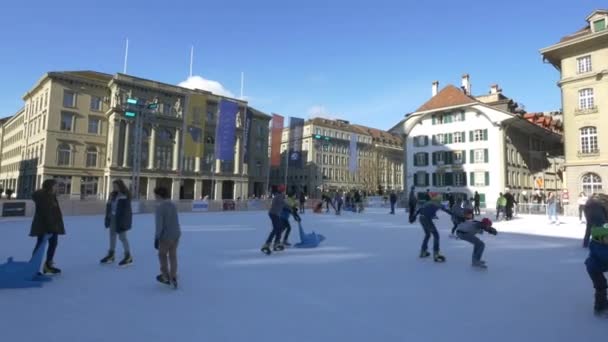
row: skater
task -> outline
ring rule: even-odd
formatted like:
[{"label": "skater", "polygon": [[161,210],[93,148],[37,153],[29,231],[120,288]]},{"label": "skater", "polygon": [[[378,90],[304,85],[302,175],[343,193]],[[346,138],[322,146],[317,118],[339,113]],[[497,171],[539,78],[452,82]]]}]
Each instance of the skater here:
[{"label": "skater", "polygon": [[35,204],[35,211],[29,236],[38,238],[33,253],[34,253],[43,242],[45,234],[50,234],[49,242],[46,256],[46,260],[43,266],[43,273],[55,275],[62,273],[59,268],[54,267],[54,257],[58,243],[58,235],[65,235],[65,229],[61,211],[56,197],[57,185],[55,179],[46,179],[42,185],[42,189],[38,190],[33,193],[32,198]]},{"label": "skater", "polygon": [[131,254],[126,232],[131,229],[132,221],[131,194],[121,179],[113,181],[113,190],[106,205],[106,211],[104,223],[106,228],[109,228],[109,248],[108,253],[104,258],[100,260],[100,263],[105,264],[113,263],[115,259],[115,251],[117,236],[118,236],[122,244],[124,252],[124,258],[119,262],[119,266],[127,266],[133,263],[133,259]]},{"label": "skater", "polygon": [[474,215],[480,215],[480,195],[476,190],[473,198],[474,208]]},{"label": "skater", "polygon": [[178,265],[177,256],[177,250],[181,234],[181,232],[176,205],[170,199],[169,191],[163,187],[157,187],[154,192],[159,203],[156,209],[155,216],[155,247],[158,251],[161,272],[156,279],[163,284],[171,285],[177,289],[177,269]]},{"label": "skater", "polygon": [[362,213],[363,209],[363,206],[361,194],[358,190],[356,191],[355,192],[354,197],[355,205],[357,213]]},{"label": "skater", "polygon": [[420,258],[425,258],[429,256],[428,247],[428,242],[431,236],[433,236],[433,256],[435,262],[445,262],[445,257],[440,254],[440,238],[436,227],[432,220],[436,217],[436,213],[440,210],[452,215],[451,211],[441,206],[441,196],[438,194],[433,194],[430,201],[423,205],[410,220],[410,223],[413,223],[418,215],[421,215],[419,220],[425,234],[422,244],[420,254]]},{"label": "skater", "polygon": [[289,222],[289,217],[293,215],[294,219],[298,222],[300,222],[300,218],[297,212],[298,211],[297,207],[297,203],[294,195],[288,196],[285,202],[286,204],[281,213],[281,221],[283,225],[283,231],[285,232],[283,235],[283,241],[282,243],[284,247],[291,247],[291,245],[288,241],[289,236],[291,231],[291,226]]},{"label": "skater", "polygon": [[581,192],[578,199],[577,200],[579,216],[579,221],[582,223],[584,223],[583,216],[585,205],[587,202],[588,198],[584,192]]},{"label": "skater", "polygon": [[267,255],[271,254],[270,244],[274,241],[273,251],[280,251],[284,250],[284,246],[281,243],[281,236],[283,229],[283,222],[281,219],[281,215],[285,206],[285,198],[283,193],[285,190],[285,185],[279,185],[276,192],[274,193],[272,201],[271,206],[268,213],[272,224],[272,229],[264,245],[262,246],[261,251]]},{"label": "skater", "polygon": [[305,194],[304,192],[300,192],[299,201],[300,207],[299,205],[299,210],[301,214],[304,214],[305,212],[305,204],[307,199]]},{"label": "skater", "polygon": [[513,211],[514,207],[517,203],[515,200],[514,196],[508,190],[504,196],[506,200],[505,210],[505,214],[506,220],[512,220],[513,216]]},{"label": "skater", "polygon": [[485,231],[493,235],[497,235],[496,229],[492,227],[492,221],[486,217],[481,221],[473,221],[473,211],[469,209],[464,211],[465,221],[459,224],[456,231],[459,239],[466,241],[473,244],[474,248],[472,256],[472,267],[487,269],[486,262],[481,259],[486,245],[476,235]]},{"label": "skater", "polygon": [[411,187],[408,200],[409,213],[409,215],[410,221],[416,211],[417,203],[417,198],[415,192],[415,186],[411,186]]},{"label": "skater", "polygon": [[547,212],[548,218],[551,224],[559,224],[559,220],[557,214],[557,200],[556,196],[554,192],[550,192],[546,202],[547,208]]},{"label": "skater", "polygon": [[594,311],[596,315],[607,316],[608,312],[607,282],[604,273],[608,271],[608,228],[605,228],[605,224],[608,223],[608,195],[602,194],[592,194],[584,208],[588,230],[592,238],[589,244],[589,255],[585,262],[587,271],[595,289],[595,296]]},{"label": "skater", "polygon": [[391,191],[390,198],[391,211],[390,214],[394,215],[395,213],[395,207],[397,200],[397,196],[394,191]]},{"label": "skater", "polygon": [[501,191],[497,200],[496,209],[496,221],[499,221],[500,214],[502,211],[504,217],[506,218],[506,212],[505,212],[507,201],[505,197]]},{"label": "skater", "polygon": [[465,221],[465,214],[464,216],[465,211],[463,207],[462,206],[462,201],[463,200],[459,199],[455,202],[455,204],[452,208],[452,214],[453,212],[452,218],[453,226],[451,230],[451,235],[452,237],[456,237],[455,233],[457,226],[461,223]]},{"label": "skater", "polygon": [[335,197],[335,201],[336,211],[336,215],[340,215],[342,210],[343,202],[342,195],[338,192],[336,192]]},{"label": "skater", "polygon": [[449,187],[447,190],[446,198],[448,202],[448,207],[451,211],[455,203],[455,198],[453,194],[452,195],[451,191]]}]

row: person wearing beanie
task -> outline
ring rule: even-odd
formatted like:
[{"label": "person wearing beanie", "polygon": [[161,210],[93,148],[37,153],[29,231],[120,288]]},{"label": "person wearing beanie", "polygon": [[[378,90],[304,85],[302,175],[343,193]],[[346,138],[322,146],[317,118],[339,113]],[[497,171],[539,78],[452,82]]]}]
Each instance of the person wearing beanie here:
[{"label": "person wearing beanie", "polygon": [[486,269],[487,267],[486,262],[481,259],[485,248],[484,242],[477,237],[476,234],[481,234],[485,231],[493,235],[497,235],[497,230],[492,227],[492,221],[486,217],[480,221],[473,220],[474,214],[473,210],[469,209],[464,209],[464,217],[465,221],[459,224],[456,230],[458,238],[471,243],[474,247],[472,257],[472,267]]}]

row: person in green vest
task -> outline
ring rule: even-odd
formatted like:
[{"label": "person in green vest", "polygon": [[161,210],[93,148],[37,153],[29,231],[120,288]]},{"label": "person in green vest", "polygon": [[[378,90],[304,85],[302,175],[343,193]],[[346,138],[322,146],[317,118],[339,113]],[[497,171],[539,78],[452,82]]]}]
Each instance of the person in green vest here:
[{"label": "person in green vest", "polygon": [[507,203],[507,198],[502,194],[504,193],[500,193],[497,201],[496,210],[496,220],[499,221],[500,214],[501,212],[503,213],[503,217],[505,217],[505,211]]}]

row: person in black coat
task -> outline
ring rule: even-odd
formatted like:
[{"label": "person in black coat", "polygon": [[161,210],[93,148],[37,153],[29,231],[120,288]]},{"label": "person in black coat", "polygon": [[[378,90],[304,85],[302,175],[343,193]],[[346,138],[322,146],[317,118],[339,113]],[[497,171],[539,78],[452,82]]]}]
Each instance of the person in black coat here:
[{"label": "person in black coat", "polygon": [[473,198],[474,206],[474,215],[480,215],[480,195],[476,190]]},{"label": "person in black coat", "polygon": [[305,212],[305,210],[306,196],[304,192],[300,192],[299,199],[300,206],[299,207],[300,213],[304,214]]},{"label": "person in black coat", "polygon": [[515,204],[517,204],[513,195],[509,192],[508,191],[505,195],[506,201],[507,199],[506,208],[506,218],[507,220],[511,220],[513,217],[513,211]]},{"label": "person in black coat", "polygon": [[38,238],[33,253],[43,244],[45,234],[50,234],[49,243],[43,270],[44,274],[57,274],[62,273],[60,269],[54,267],[53,262],[54,257],[58,243],[58,235],[65,235],[65,229],[62,214],[56,196],[56,181],[53,179],[47,179],[42,183],[42,188],[33,193],[32,198],[35,204],[35,212],[29,236]]},{"label": "person in black coat", "polygon": [[110,245],[108,253],[104,258],[100,260],[100,263],[107,264],[114,262],[115,256],[115,251],[117,236],[123,245],[124,254],[124,258],[119,262],[119,266],[127,266],[133,262],[127,237],[126,232],[131,229],[132,222],[131,194],[122,180],[115,180],[113,183],[113,190],[106,205],[106,211],[104,223],[105,227],[109,229],[109,237]]},{"label": "person in black coat", "polygon": [[394,215],[395,213],[395,207],[397,200],[397,196],[394,191],[392,191],[389,197],[390,197],[390,200],[391,210],[390,214]]}]

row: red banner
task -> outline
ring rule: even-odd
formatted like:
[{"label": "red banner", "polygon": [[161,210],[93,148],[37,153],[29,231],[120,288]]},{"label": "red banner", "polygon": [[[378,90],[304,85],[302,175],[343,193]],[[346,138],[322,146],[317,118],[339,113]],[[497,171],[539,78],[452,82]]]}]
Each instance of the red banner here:
[{"label": "red banner", "polygon": [[272,116],[271,146],[271,154],[270,167],[276,167],[281,165],[281,153],[280,151],[282,139],[282,134],[284,126],[284,117],[280,115],[274,114]]}]

